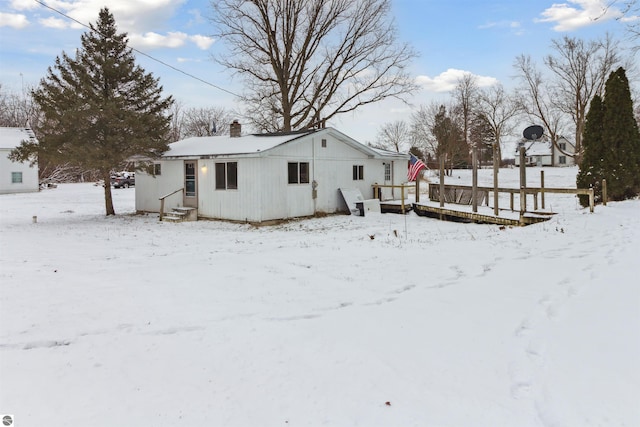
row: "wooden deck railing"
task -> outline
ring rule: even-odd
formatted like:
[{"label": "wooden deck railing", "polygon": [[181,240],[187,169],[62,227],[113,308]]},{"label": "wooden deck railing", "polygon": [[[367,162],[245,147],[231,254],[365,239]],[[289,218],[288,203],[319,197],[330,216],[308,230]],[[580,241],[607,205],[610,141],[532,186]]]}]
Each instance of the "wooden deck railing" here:
[{"label": "wooden deck railing", "polygon": [[405,193],[405,189],[414,188],[414,185],[387,185],[373,184],[374,199],[381,199],[381,188],[401,188],[401,206],[402,212],[405,212]]},{"label": "wooden deck railing", "polygon": [[[586,189],[554,188],[543,187],[509,188],[499,187],[495,190],[499,193],[508,193],[510,196],[510,209],[514,211],[514,194],[521,194],[521,201],[522,209],[526,210],[526,199],[522,199],[522,194],[526,198],[527,193],[533,195],[534,206],[534,210],[538,210],[538,195],[541,194],[542,206],[543,210],[545,207],[544,193],[551,193],[585,195],[589,195],[589,202],[590,212],[594,212],[594,188]],[[467,194],[472,191],[472,186],[445,184],[445,202],[454,203],[459,199],[458,192],[466,192]],[[487,187],[477,186],[477,192],[482,194],[478,198],[485,201],[488,207],[488,199],[487,194],[494,191],[494,187]],[[429,198],[433,201],[439,201],[439,185],[429,185]]]}]

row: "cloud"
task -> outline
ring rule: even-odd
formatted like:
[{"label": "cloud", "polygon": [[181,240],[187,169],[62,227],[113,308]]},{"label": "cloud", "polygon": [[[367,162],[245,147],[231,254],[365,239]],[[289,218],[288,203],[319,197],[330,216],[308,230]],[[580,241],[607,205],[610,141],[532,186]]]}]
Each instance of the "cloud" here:
[{"label": "cloud", "polygon": [[129,34],[128,36],[132,46],[139,48],[157,48],[161,47],[172,48],[182,47],[189,36],[187,34],[180,32],[170,32],[167,36],[152,32],[148,32],[143,34]]},{"label": "cloud", "polygon": [[48,17],[50,18],[40,19],[38,22],[43,26],[47,28],[59,29],[63,29],[70,28],[71,24],[67,21],[62,19],[53,17]]},{"label": "cloud", "polygon": [[21,14],[4,13],[0,12],[0,27],[11,27],[16,29],[20,29],[25,27],[29,25],[29,21],[25,15]]},{"label": "cloud", "polygon": [[568,0],[568,3],[554,4],[541,13],[542,18],[536,19],[533,22],[548,22],[557,24],[553,28],[555,31],[562,32],[575,30],[583,27],[622,17],[622,12],[603,0]]},{"label": "cloud", "polygon": [[31,10],[35,9],[39,7],[38,3],[32,0],[11,0],[9,3],[10,8],[14,10],[20,11],[25,10]]},{"label": "cloud", "polygon": [[[453,69],[448,69],[448,70],[435,77],[432,78],[428,76],[418,76],[416,79],[416,83],[428,91],[437,92],[448,92],[454,89],[461,78],[468,74],[473,74],[468,71]],[[486,76],[474,75],[476,79],[476,82],[479,87],[489,87],[499,82],[496,78]]]},{"label": "cloud", "polygon": [[189,37],[190,40],[196,44],[199,48],[203,50],[207,50],[215,41],[216,40],[210,37],[199,35],[194,35]]}]

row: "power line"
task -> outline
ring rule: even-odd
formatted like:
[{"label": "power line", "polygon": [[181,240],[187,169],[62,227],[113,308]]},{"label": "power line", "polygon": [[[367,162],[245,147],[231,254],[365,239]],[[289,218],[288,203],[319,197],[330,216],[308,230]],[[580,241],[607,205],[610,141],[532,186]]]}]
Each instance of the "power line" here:
[{"label": "power line", "polygon": [[[130,46],[131,49],[139,54],[159,63],[174,70],[200,82],[232,95],[241,99],[244,98],[243,97],[231,91],[204,80],[194,75],[165,62],[135,48]],[[104,36],[90,26],[46,4],[40,0],[33,0],[42,6],[55,12],[68,19],[73,21],[82,26],[103,36]]]}]

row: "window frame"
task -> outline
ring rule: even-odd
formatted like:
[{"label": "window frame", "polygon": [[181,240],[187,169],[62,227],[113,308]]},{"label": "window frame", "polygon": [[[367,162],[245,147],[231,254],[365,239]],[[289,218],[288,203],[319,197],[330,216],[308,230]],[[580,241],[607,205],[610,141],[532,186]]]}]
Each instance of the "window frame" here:
[{"label": "window frame", "polygon": [[305,184],[310,184],[310,166],[309,162],[287,162],[287,173],[288,171],[287,183],[290,185]]},{"label": "window frame", "polygon": [[214,166],[215,172],[215,190],[238,190],[238,178],[237,173],[238,167],[237,162],[216,162]]},{"label": "window frame", "polygon": [[22,184],[23,182],[23,172],[19,171],[15,172],[11,172],[11,183],[14,184]]},{"label": "window frame", "polygon": [[353,165],[352,174],[353,181],[360,181],[364,180],[364,165]]}]

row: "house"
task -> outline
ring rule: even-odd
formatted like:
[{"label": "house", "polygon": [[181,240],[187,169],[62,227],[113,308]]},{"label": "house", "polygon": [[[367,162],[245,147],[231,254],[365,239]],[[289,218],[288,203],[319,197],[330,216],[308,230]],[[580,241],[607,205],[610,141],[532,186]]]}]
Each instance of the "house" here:
[{"label": "house", "polygon": [[576,146],[563,137],[559,137],[558,141],[559,151],[551,142],[548,138],[534,141],[528,140],[523,140],[517,143],[515,158],[515,165],[518,166],[520,165],[519,153],[520,147],[525,146],[525,166],[571,166],[575,165],[574,156]]},{"label": "house", "polygon": [[32,166],[29,162],[13,162],[8,157],[11,151],[20,145],[22,141],[29,140],[37,142],[35,135],[32,130],[28,128],[10,127],[0,127],[0,194],[31,192],[35,192],[39,190],[39,172],[37,164]]},{"label": "house", "polygon": [[[177,192],[165,199],[164,212],[177,207],[195,207],[199,218],[260,222],[344,211],[349,211],[339,189],[344,188],[358,189],[367,199],[373,196],[372,184],[399,185],[406,181],[408,155],[381,150],[366,146],[332,128],[313,129],[287,133],[242,135],[240,124],[235,120],[229,136],[191,137],[171,144],[170,149],[144,172],[136,173],[136,211],[159,212],[161,197]],[[382,198],[400,197],[398,189],[384,188]]]}]

